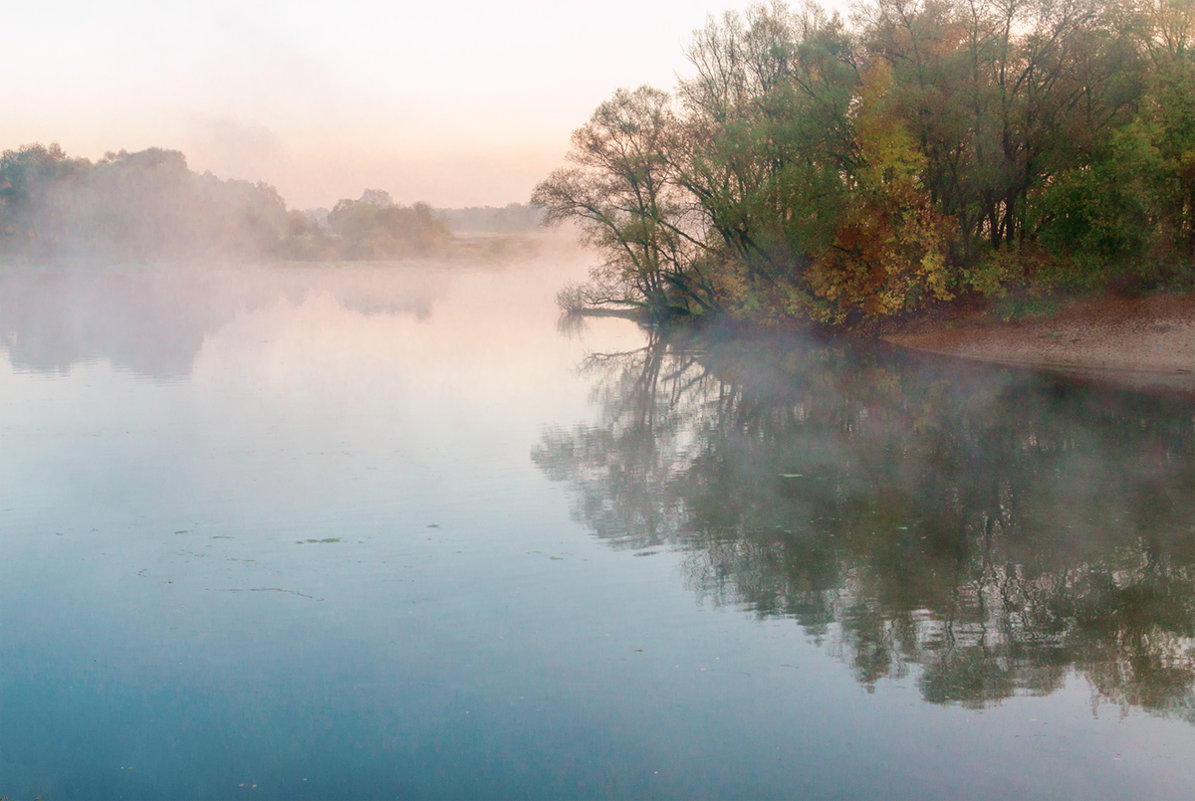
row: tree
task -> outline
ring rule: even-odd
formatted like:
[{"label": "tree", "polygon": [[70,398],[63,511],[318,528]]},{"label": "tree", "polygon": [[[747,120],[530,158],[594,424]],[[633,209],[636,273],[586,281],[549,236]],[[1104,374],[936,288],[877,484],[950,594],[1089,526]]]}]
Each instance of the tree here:
[{"label": "tree", "polygon": [[1195,29],[1194,0],[874,0],[856,11],[853,28],[811,4],[793,12],[780,1],[709,19],[686,51],[694,73],[679,83],[677,108],[655,89],[621,93],[601,107],[574,139],[573,166],[556,172],[536,190],[551,219],[576,218],[607,257],[604,292],[574,296],[660,308],[717,309],[757,320],[809,317],[834,324],[865,325],[961,294],[1001,297],[1009,292],[1046,292],[1061,286],[1139,289],[1195,283],[1195,72],[1190,55]]},{"label": "tree", "polygon": [[385,259],[433,252],[446,244],[451,236],[445,221],[435,218],[427,204],[418,203],[410,207],[395,204],[387,192],[368,188],[359,200],[341,199],[328,215],[328,225],[339,240],[339,250],[342,257],[354,259]]},{"label": "tree", "polygon": [[946,261],[951,222],[936,210],[922,182],[926,160],[901,120],[892,113],[891,104],[886,101],[892,85],[891,72],[882,61],[872,65],[864,75],[860,107],[855,125],[859,158],[847,207],[831,243],[817,254],[809,270],[809,280],[815,301],[809,312],[819,321],[859,324],[900,313],[913,311],[930,301],[950,300]]},{"label": "tree", "polygon": [[783,3],[749,8],[745,15],[729,13],[696,32],[687,55],[697,74],[679,85],[686,111],[677,179],[700,203],[708,233],[707,245],[718,254],[711,279],[732,306],[753,316],[798,313],[807,301],[804,273],[814,253],[829,243],[845,205],[845,177],[857,164],[850,110],[858,82],[853,45],[839,18],[810,5],[794,16]]},{"label": "tree", "polygon": [[633,91],[621,89],[597,108],[589,122],[573,133],[568,167],[558,169],[536,187],[531,202],[544,208],[546,224],[577,221],[587,242],[597,247],[606,261],[592,272],[596,290],[590,296],[597,302],[645,308],[655,315],[687,314],[713,306],[708,284],[694,257],[705,248],[692,226],[693,205],[677,182],[672,159],[676,133],[670,95],[647,85]]},{"label": "tree", "polygon": [[46,198],[55,182],[90,165],[82,160],[76,161],[70,160],[56,142],[47,147],[39,144],[26,145],[16,150],[6,150],[0,157],[0,233],[6,246],[24,249],[42,247],[44,238],[58,222],[47,208]]}]

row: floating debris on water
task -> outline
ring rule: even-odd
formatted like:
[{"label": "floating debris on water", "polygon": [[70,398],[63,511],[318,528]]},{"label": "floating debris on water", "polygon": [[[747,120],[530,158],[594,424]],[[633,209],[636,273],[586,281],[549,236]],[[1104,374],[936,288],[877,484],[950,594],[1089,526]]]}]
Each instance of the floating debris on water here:
[{"label": "floating debris on water", "polygon": [[322,597],[317,598],[311,595],[294,590],[284,588],[272,587],[257,587],[255,588],[205,588],[206,591],[237,593],[244,592],[274,592],[294,595],[319,602],[325,601]]}]

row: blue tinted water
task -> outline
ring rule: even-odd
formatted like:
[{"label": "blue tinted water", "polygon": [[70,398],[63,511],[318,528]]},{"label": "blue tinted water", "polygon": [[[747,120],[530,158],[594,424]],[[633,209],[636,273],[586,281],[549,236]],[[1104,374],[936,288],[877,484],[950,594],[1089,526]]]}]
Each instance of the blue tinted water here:
[{"label": "blue tinted water", "polygon": [[[721,376],[694,401],[675,387],[675,365],[660,372],[652,432],[613,447],[641,396],[621,390],[622,367],[586,357],[643,348],[650,335],[624,320],[592,320],[579,331],[558,331],[551,295],[582,264],[558,253],[551,258],[496,267],[459,264],[55,270],[3,275],[0,323],[7,358],[0,365],[0,794],[13,798],[560,798],[655,797],[928,798],[1183,797],[1195,778],[1195,733],[1179,692],[1165,709],[1104,679],[1118,665],[1087,638],[1055,658],[1021,660],[1016,650],[985,650],[1012,678],[1008,692],[958,689],[935,703],[920,646],[895,649],[887,667],[864,675],[850,604],[870,605],[880,619],[940,621],[936,584],[908,603],[871,590],[867,562],[871,540],[836,555],[835,580],[808,579],[833,611],[820,622],[762,604],[760,590],[808,602],[798,570],[770,564],[763,530],[801,504],[830,504],[854,490],[840,475],[830,492],[794,496],[786,477],[835,464],[864,464],[875,509],[922,502],[874,475],[892,469],[848,436],[798,442],[814,463],[794,466],[793,445],[778,434],[747,456],[711,433],[710,409],[745,385]],[[1188,669],[1184,624],[1163,616],[1147,630],[1179,643],[1161,656],[1170,672]],[[1185,450],[1161,454],[1160,494],[1186,492]],[[758,481],[720,486],[702,458],[751,468]],[[1080,569],[1021,554],[1002,563],[1052,576]],[[776,389],[767,408],[815,413],[818,401]],[[1047,691],[1015,677],[1054,663]],[[1160,546],[1181,569],[1188,563],[1170,538]],[[773,500],[763,500],[749,487],[780,481]],[[887,414],[872,401],[854,427]],[[914,508],[896,524],[938,519]],[[1138,541],[1111,536],[1108,554]],[[1018,623],[1029,640],[1055,635]],[[1074,544],[1051,534],[1055,552]]]}]

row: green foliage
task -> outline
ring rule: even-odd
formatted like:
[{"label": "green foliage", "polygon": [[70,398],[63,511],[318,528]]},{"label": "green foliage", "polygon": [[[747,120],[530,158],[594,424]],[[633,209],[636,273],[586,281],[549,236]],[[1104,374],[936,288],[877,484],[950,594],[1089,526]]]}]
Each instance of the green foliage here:
[{"label": "green foliage", "polygon": [[950,223],[935,210],[920,178],[926,162],[900,119],[890,114],[885,101],[892,85],[891,73],[882,62],[867,71],[861,89],[862,105],[855,124],[859,158],[851,201],[831,244],[820,252],[809,271],[809,283],[815,295],[825,301],[812,315],[821,322],[866,324],[891,315],[914,311],[930,300],[945,301],[953,297],[947,286],[946,244]]},{"label": "green foliage", "polygon": [[994,309],[997,315],[1005,321],[1048,317],[1058,312],[1059,305],[1053,298],[1028,293],[1012,295],[1008,293],[995,302]]},{"label": "green foliage", "polygon": [[[182,153],[155,148],[133,153],[110,153],[94,164],[85,159],[69,159],[56,143],[48,147],[34,144],[0,154],[0,251],[29,257],[174,258],[214,257],[317,259],[386,259],[440,251],[452,239],[447,225],[425,203],[407,207],[394,204],[387,193],[368,189],[359,200],[342,200],[323,220],[320,212],[289,211],[276,190],[268,184],[218,178],[190,171]],[[503,209],[506,218],[520,212],[523,207]]]},{"label": "green foliage", "polygon": [[209,174],[197,175],[188,169],[182,153],[154,148],[134,153],[109,153],[95,165],[84,159],[68,159],[58,146],[31,145],[0,155],[0,234],[0,249],[35,256],[169,258],[210,254],[253,256],[276,253],[285,231],[286,206],[272,186],[241,181],[223,181]]},{"label": "green foliage", "polygon": [[350,259],[384,259],[415,255],[423,255],[443,249],[451,238],[447,223],[435,217],[428,205],[421,203],[408,207],[394,204],[388,193],[380,190],[366,190],[359,200],[340,200],[328,215],[328,224],[335,237],[334,241],[340,256]]},{"label": "green foliage", "polygon": [[1195,258],[1195,9],[1193,0],[1151,0],[1145,3],[967,2],[960,0],[874,0],[858,8],[853,29],[812,4],[794,12],[779,2],[709,20],[686,51],[694,74],[678,83],[676,104],[658,90],[620,91],[574,136],[573,168],[555,173],[535,193],[549,220],[578,219],[608,260],[598,273],[605,299],[657,308],[716,310],[757,320],[797,318],[860,327],[962,294],[989,299],[1040,298],[1054,290],[1131,291],[1191,285]]},{"label": "green foliage", "polygon": [[633,91],[621,90],[597,109],[588,123],[573,133],[569,167],[557,170],[535,188],[531,203],[543,207],[547,223],[576,220],[588,242],[601,250],[606,261],[594,270],[594,296],[599,304],[645,305],[656,315],[688,314],[706,304],[707,290],[699,269],[700,245],[688,221],[688,208],[682,197],[671,158],[677,134],[669,94],[646,86]]}]

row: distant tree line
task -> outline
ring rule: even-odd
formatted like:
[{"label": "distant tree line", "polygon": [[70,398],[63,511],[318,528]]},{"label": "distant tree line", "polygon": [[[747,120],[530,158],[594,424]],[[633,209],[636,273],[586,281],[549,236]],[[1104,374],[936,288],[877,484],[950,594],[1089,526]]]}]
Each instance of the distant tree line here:
[{"label": "distant tree line", "polygon": [[[438,211],[425,204],[399,205],[383,190],[366,190],[358,200],[340,200],[331,211],[289,210],[275,188],[266,183],[220,179],[210,173],[191,172],[181,152],[154,148],[134,153],[109,153],[96,162],[67,156],[57,144],[33,144],[0,153],[0,253],[25,257],[178,258],[221,256],[307,260],[336,259],[386,259],[443,252],[451,245],[455,210]],[[523,205],[501,210],[505,218],[534,217],[538,213]]]},{"label": "distant tree line", "polygon": [[459,233],[501,233],[512,234],[525,233],[536,230],[543,223],[543,209],[534,205],[522,203],[511,203],[501,207],[470,207],[438,210],[437,215],[448,224],[453,231]]},{"label": "distant tree line", "polygon": [[812,4],[795,11],[778,2],[709,20],[685,50],[692,72],[671,94],[649,87],[617,91],[573,136],[568,165],[552,173],[533,193],[550,222],[574,220],[605,257],[590,283],[561,293],[566,305],[639,305],[658,315],[726,312],[757,319],[806,318],[825,323],[860,327],[958,298],[1023,298],[1054,291],[1138,291],[1191,285],[1195,272],[1195,0],[871,0],[854,14],[850,24]]},{"label": "distant tree line", "polygon": [[155,148],[135,153],[110,153],[96,162],[68,157],[57,144],[27,146],[0,154],[0,250],[28,256],[72,255],[168,257],[210,253],[259,254],[277,250],[287,213],[284,202],[271,186],[243,181],[223,181],[209,174],[199,175],[189,171],[182,153]]}]

